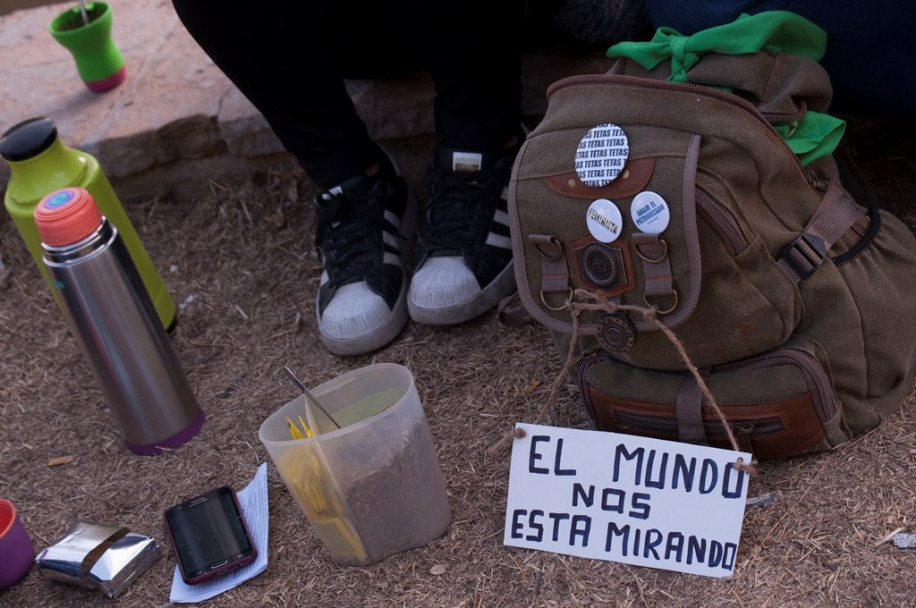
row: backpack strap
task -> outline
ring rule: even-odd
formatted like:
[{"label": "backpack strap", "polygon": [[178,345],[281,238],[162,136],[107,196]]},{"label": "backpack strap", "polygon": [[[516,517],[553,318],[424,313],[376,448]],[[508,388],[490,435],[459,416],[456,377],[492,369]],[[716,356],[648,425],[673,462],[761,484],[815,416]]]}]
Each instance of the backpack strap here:
[{"label": "backpack strap", "polygon": [[862,217],[863,213],[847,192],[831,179],[820,204],[799,237],[784,247],[777,263],[794,281],[799,282],[814,273],[827,257],[827,253],[836,241]]},{"label": "backpack strap", "polygon": [[517,290],[505,297],[498,303],[498,318],[503,325],[513,327],[517,327],[528,323],[533,322],[533,318],[524,307]]},{"label": "backpack strap", "polygon": [[[528,238],[540,255],[541,261],[541,270],[542,282],[540,288],[541,299],[544,306],[552,310],[561,310],[572,297],[572,289],[562,242],[555,236],[543,234],[529,234]],[[562,297],[557,304],[549,304],[544,297],[549,294],[558,294]]]},{"label": "backpack strap", "polygon": [[[679,441],[701,445],[709,445],[702,414],[702,408],[704,396],[698,383],[693,376],[688,375],[678,389],[676,401],[676,413]],[[709,369],[699,370],[704,381],[708,380]]]},{"label": "backpack strap", "polygon": [[[647,306],[658,305],[660,309],[659,314],[669,314],[676,308],[678,301],[678,296],[674,283],[674,278],[668,253],[667,243],[658,235],[639,232],[632,235],[632,243],[638,256],[642,261],[644,276],[644,300]],[[659,304],[658,299],[664,302]]]}]

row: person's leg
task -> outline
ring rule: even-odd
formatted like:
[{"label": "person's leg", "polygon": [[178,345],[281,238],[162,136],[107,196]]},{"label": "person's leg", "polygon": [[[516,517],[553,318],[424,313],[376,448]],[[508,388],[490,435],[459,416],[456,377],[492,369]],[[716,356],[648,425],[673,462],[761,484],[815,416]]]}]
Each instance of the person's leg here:
[{"label": "person's leg", "polygon": [[434,103],[436,130],[439,140],[454,147],[484,150],[498,149],[517,132],[521,117],[521,89],[522,23],[524,15],[524,2],[520,0],[503,0],[499,2],[472,0],[456,3],[426,2],[422,0],[416,6],[430,26],[422,32],[428,37],[421,39],[429,69],[435,81],[436,95]]},{"label": "person's leg", "polygon": [[369,73],[386,66],[392,54],[399,57],[405,52],[399,45],[375,44],[361,20],[350,20],[345,33],[340,30],[340,3],[266,1],[255,3],[232,0],[173,0],[174,7],[187,30],[207,54],[263,115],[286,149],[295,155],[313,182],[321,188],[329,188],[359,173],[384,156],[371,139],[344,86],[343,76],[360,61]]},{"label": "person's leg", "polygon": [[521,84],[522,26],[524,3],[520,0],[490,2],[471,0],[460,3],[420,3],[416,8],[428,23],[425,53],[436,85],[435,120],[438,144],[430,172],[430,199],[422,218],[416,265],[408,301],[411,318],[421,323],[438,324],[460,323],[487,311],[515,289],[505,193],[515,155],[524,136],[521,130]]},{"label": "person's leg", "polygon": [[322,255],[323,271],[315,305],[319,329],[326,346],[336,354],[359,354],[379,348],[397,336],[407,321],[406,299],[407,276],[403,265],[413,237],[415,210],[409,209],[407,187],[389,158],[370,137],[345,88],[343,78],[355,65],[368,74],[402,60],[404,47],[385,25],[385,15],[368,13],[376,3],[359,10],[339,2],[314,3],[174,0],[176,11],[189,32],[226,75],[261,112],[288,151],[294,153],[311,180],[321,191],[315,202],[317,225],[315,245]]}]

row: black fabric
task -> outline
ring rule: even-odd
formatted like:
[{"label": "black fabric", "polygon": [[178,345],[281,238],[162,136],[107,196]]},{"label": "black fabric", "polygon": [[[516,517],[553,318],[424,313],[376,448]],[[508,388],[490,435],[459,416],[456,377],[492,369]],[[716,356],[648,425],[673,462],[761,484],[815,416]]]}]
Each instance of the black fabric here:
[{"label": "black fabric", "polygon": [[494,149],[510,138],[520,121],[521,24],[524,0],[492,2],[465,0],[459,3],[442,3],[423,0],[401,0],[394,2],[286,2],[271,0],[255,3],[232,0],[172,0],[181,21],[202,48],[264,116],[287,150],[294,153],[314,183],[325,189],[361,172],[383,155],[370,138],[345,89],[344,78],[382,77],[418,67],[428,68],[436,84],[434,110],[439,139],[470,149]]},{"label": "black fabric", "polygon": [[383,262],[386,251],[400,255],[400,251],[384,242],[384,232],[390,233],[399,240],[402,247],[408,246],[398,226],[386,219],[385,212],[390,211],[403,220],[407,201],[407,187],[402,177],[390,182],[358,176],[340,184],[339,191],[325,192],[315,200],[315,207],[317,219],[316,248],[320,251],[329,280],[320,287],[318,301],[319,313],[322,313],[340,286],[363,281],[392,308],[400,292],[404,277],[401,267]]},{"label": "black fabric", "polygon": [[506,151],[482,153],[482,169],[476,172],[452,171],[450,164],[456,149],[441,144],[437,149],[433,165],[428,170],[430,197],[421,225],[415,267],[420,267],[427,257],[463,255],[465,263],[475,276],[481,288],[486,287],[506,266],[512,259],[512,250],[485,244],[490,231],[508,236],[508,227],[493,221],[496,209],[507,213],[507,201],[503,196],[511,171],[518,146]]}]

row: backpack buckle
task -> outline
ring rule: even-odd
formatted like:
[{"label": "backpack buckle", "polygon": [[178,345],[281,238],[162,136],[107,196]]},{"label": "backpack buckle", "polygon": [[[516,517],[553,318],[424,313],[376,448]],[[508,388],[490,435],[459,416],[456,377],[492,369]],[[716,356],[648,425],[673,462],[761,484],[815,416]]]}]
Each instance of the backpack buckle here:
[{"label": "backpack buckle", "polygon": [[803,233],[783,248],[781,252],[780,261],[784,263],[796,273],[800,280],[806,279],[818,269],[827,257],[827,249],[823,240],[819,237],[809,233]]}]

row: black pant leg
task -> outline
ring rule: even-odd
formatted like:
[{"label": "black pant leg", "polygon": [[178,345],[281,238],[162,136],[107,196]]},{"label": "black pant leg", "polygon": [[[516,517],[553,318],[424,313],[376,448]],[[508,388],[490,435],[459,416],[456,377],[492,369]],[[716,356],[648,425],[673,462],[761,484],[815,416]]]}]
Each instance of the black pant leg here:
[{"label": "black pant leg", "polygon": [[387,58],[400,52],[389,45],[378,45],[373,37],[386,33],[377,19],[361,19],[358,10],[347,21],[340,2],[292,2],[277,0],[252,3],[233,0],[172,0],[183,24],[206,53],[263,115],[286,149],[295,155],[312,180],[320,187],[327,188],[361,172],[377,160],[381,152],[369,135],[344,86],[344,74],[354,70],[370,72],[393,63]]},{"label": "black pant leg", "polygon": [[415,10],[431,24],[418,37],[436,86],[434,109],[437,135],[440,140],[454,147],[478,150],[498,149],[518,131],[521,120],[521,85],[522,25],[524,14],[524,2],[520,0],[441,2],[414,0]]}]

